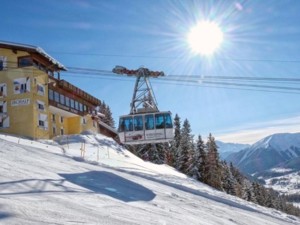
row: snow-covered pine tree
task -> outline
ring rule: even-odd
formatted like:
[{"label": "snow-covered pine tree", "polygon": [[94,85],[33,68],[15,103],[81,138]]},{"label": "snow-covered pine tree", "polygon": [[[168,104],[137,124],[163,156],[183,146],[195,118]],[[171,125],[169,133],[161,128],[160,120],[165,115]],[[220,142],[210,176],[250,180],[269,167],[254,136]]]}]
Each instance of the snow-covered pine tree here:
[{"label": "snow-covered pine tree", "polygon": [[198,167],[199,175],[200,175],[199,180],[202,182],[204,182],[204,179],[206,171],[205,172],[206,166],[206,161],[207,155],[206,146],[201,136],[199,134],[198,138],[196,148],[199,153],[199,169]]},{"label": "snow-covered pine tree", "polygon": [[179,116],[178,115],[177,113],[174,118],[174,137],[175,147],[178,148],[180,144],[181,138],[181,120]]},{"label": "snow-covered pine tree", "polygon": [[232,174],[230,168],[227,164],[226,161],[222,161],[221,163],[222,171],[222,187],[225,192],[232,195],[236,195],[236,188],[237,182],[233,175]]},{"label": "snow-covered pine tree", "polygon": [[103,102],[100,106],[99,112],[103,114],[105,116],[102,120],[104,123],[114,128],[115,126],[115,122],[113,118],[112,113],[109,106],[104,102]]},{"label": "snow-covered pine tree", "polygon": [[174,140],[171,145],[171,153],[173,160],[172,166],[178,169],[179,167],[179,161],[178,163],[179,155],[179,148],[181,137],[181,122],[180,118],[177,113],[174,118]]},{"label": "snow-covered pine tree", "polygon": [[223,189],[222,188],[221,177],[222,176],[221,172],[221,168],[219,159],[219,155],[217,150],[217,146],[214,138],[210,133],[206,145],[207,150],[206,165],[204,177],[204,182],[213,187],[219,190]]},{"label": "snow-covered pine tree", "polygon": [[203,141],[200,135],[198,135],[198,137],[195,148],[194,152],[195,153],[190,155],[189,165],[188,174],[189,175],[195,179],[200,180],[204,171],[205,152],[205,146]]},{"label": "snow-covered pine tree", "polygon": [[115,128],[115,122],[113,118],[112,113],[109,106],[107,105],[106,111],[106,115],[105,116],[107,117],[108,125],[114,128]]},{"label": "snow-covered pine tree", "polygon": [[179,146],[178,150],[179,155],[178,160],[178,169],[182,172],[186,174],[187,174],[188,169],[189,167],[188,162],[190,153],[193,148],[193,137],[191,134],[191,129],[189,121],[186,118],[181,129],[181,137]]},{"label": "snow-covered pine tree", "polygon": [[247,201],[254,202],[254,196],[253,189],[251,181],[250,181],[247,179],[245,179],[243,183],[242,190],[243,188],[242,194],[243,192],[242,199],[243,199]]},{"label": "snow-covered pine tree", "polygon": [[244,193],[244,189],[243,187],[245,178],[242,174],[237,168],[233,166],[232,162],[231,162],[229,167],[230,169],[230,171],[233,176],[235,180],[235,195],[241,198],[243,197]]}]

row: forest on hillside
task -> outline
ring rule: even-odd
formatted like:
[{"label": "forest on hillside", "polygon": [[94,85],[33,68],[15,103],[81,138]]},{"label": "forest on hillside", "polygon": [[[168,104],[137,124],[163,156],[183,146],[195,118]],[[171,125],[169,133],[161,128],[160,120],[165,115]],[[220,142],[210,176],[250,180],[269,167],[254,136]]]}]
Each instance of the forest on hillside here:
[{"label": "forest on hillside", "polygon": [[300,216],[300,209],[288,203],[289,197],[281,195],[273,189],[267,188],[257,182],[250,180],[235,167],[230,162],[229,165],[226,161],[220,160],[218,149],[215,139],[212,134],[209,134],[207,139],[205,142],[199,134],[196,139],[192,133],[190,122],[186,118],[182,123],[180,117],[176,113],[174,120],[174,126],[175,134],[174,139],[171,143],[151,144],[128,146],[130,145],[124,146],[129,150],[144,160],[159,164],[165,163],[175,168],[181,172],[216,189],[238,197],[243,199],[269,208],[273,208],[296,216]]}]

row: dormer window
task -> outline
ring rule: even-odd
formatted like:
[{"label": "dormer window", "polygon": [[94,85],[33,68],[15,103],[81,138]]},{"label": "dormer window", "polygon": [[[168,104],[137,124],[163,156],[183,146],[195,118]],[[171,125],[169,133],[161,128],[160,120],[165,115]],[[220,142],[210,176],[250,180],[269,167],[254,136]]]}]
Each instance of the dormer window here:
[{"label": "dormer window", "polygon": [[23,67],[32,66],[33,64],[32,58],[30,56],[26,56],[24,57],[19,57],[18,60],[18,67]]}]

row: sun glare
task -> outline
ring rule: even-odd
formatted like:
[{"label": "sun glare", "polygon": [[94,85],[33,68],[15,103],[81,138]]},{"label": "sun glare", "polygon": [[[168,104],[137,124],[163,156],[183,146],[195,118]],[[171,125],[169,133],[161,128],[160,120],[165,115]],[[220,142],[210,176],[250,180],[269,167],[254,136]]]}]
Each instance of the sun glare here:
[{"label": "sun glare", "polygon": [[214,53],[218,48],[221,44],[223,40],[223,34],[220,28],[216,23],[208,21],[203,21],[199,23],[196,26],[191,29],[188,35],[188,42],[193,52],[203,55],[210,55]]}]

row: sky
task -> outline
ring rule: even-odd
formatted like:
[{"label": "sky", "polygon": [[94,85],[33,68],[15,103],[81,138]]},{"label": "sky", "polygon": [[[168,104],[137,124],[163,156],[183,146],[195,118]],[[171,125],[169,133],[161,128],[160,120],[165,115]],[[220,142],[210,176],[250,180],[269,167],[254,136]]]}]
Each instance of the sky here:
[{"label": "sky", "polygon": [[[245,1],[202,1],[190,0],[182,1],[160,0],[112,0],[108,1],[58,0],[31,1],[25,4],[20,0],[14,0],[1,3],[0,40],[35,45],[40,47],[68,68],[83,68],[110,71],[118,64],[129,69],[136,69],[143,66],[155,71],[162,71],[174,82],[163,82],[161,78],[151,80],[160,111],[172,111],[173,117],[177,113],[183,121],[188,118],[194,135],[201,135],[205,140],[210,132],[219,140],[227,142],[244,143],[253,143],[266,136],[274,133],[299,132],[300,128],[299,80],[266,80],[266,78],[298,78],[300,65],[300,30],[299,19],[300,2],[285,0]],[[117,125],[118,117],[129,113],[135,79],[106,72],[106,75],[79,73],[71,69],[67,72],[62,73],[62,77],[103,101],[109,105]],[[223,42],[214,54],[207,56],[196,54],[191,49],[187,41],[188,32],[201,21],[212,21],[218,24],[223,33]],[[221,77],[239,77],[239,80],[225,80]],[[249,79],[243,81],[240,77]],[[264,88],[257,88],[260,84]]]}]

